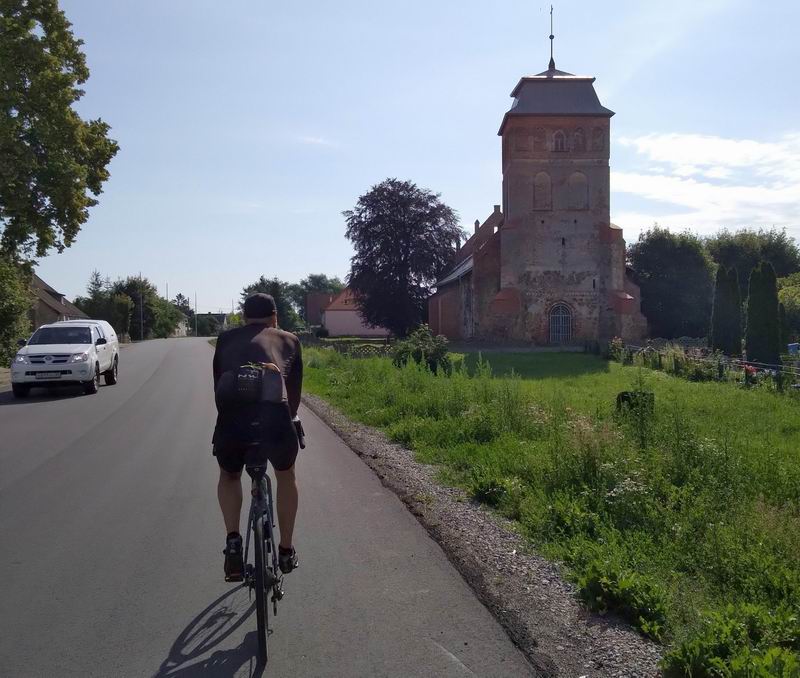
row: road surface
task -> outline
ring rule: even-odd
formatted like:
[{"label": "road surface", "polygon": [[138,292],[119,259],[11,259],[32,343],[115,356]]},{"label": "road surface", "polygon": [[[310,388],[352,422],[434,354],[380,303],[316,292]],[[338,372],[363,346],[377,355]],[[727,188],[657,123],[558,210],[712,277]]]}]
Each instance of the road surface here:
[{"label": "road surface", "polygon": [[[15,401],[7,391],[0,392],[0,675],[7,677],[121,677],[250,676],[263,674],[255,662],[255,618],[247,592],[224,582],[222,571],[224,533],[215,497],[216,468],[209,445],[215,415],[209,375],[212,349],[204,339],[176,339],[147,342],[122,349],[120,383],[87,397],[76,391],[35,391],[29,400]],[[309,445],[297,461],[301,498],[296,541],[302,567],[286,579],[286,594],[274,624],[265,676],[333,677],[426,676],[533,676],[529,665],[406,508],[320,419],[302,411]]]}]

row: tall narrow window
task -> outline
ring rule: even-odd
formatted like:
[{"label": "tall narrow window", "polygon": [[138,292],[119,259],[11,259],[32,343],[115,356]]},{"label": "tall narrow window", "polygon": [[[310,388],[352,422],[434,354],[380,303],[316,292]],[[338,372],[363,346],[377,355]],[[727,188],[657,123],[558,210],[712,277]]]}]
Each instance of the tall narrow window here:
[{"label": "tall narrow window", "polygon": [[563,152],[567,151],[566,137],[563,131],[559,130],[554,133],[553,138],[553,152]]},{"label": "tall narrow window", "polygon": [[584,132],[582,128],[577,128],[574,133],[573,138],[573,149],[576,151],[581,152],[585,151],[585,136]]},{"label": "tall narrow window", "polygon": [[580,172],[575,172],[569,177],[568,192],[568,209],[579,210],[589,209],[588,186],[586,175]]},{"label": "tall narrow window", "polygon": [[605,137],[604,132],[600,127],[595,127],[592,132],[592,149],[596,151],[600,151],[604,150],[605,146]]},{"label": "tall narrow window", "polygon": [[539,127],[534,131],[533,143],[533,147],[535,151],[546,151],[546,134],[544,128]]},{"label": "tall narrow window", "polygon": [[535,210],[552,210],[552,193],[551,180],[549,174],[545,172],[540,172],[535,176],[534,183],[534,195],[533,206]]},{"label": "tall narrow window", "polygon": [[552,307],[549,314],[549,335],[551,344],[566,344],[570,342],[572,337],[572,315],[570,310],[564,303],[559,303]]}]

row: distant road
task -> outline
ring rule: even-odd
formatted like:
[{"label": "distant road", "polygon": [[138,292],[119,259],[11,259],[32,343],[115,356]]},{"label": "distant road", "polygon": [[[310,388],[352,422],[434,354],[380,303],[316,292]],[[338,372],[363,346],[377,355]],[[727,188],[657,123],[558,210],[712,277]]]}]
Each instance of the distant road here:
[{"label": "distant road", "polygon": [[[148,341],[123,350],[119,384],[92,396],[41,392],[22,402],[0,389],[0,675],[7,677],[166,677],[254,675],[255,620],[247,593],[223,582],[221,549],[225,538],[215,498],[216,465],[209,451],[214,418],[210,371],[212,349],[204,338]],[[265,677],[517,677],[534,675],[522,656],[413,517],[324,423],[306,410],[303,414],[309,445],[298,461],[301,502],[297,541],[302,567],[289,577],[270,644],[271,656]]]}]

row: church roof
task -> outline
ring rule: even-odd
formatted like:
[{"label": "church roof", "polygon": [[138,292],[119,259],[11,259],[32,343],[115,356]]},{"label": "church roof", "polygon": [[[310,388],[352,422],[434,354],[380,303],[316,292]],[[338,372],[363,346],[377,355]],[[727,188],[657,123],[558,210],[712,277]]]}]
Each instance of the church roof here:
[{"label": "church roof", "polygon": [[498,134],[501,135],[509,117],[524,116],[578,116],[611,117],[615,113],[601,105],[593,86],[595,78],[588,76],[580,76],[558,70],[551,62],[551,68],[535,75],[522,77],[510,95],[514,97],[511,109],[505,114]]},{"label": "church roof", "polygon": [[440,280],[436,282],[436,287],[439,288],[459,279],[468,273],[473,270],[473,256],[471,255],[458,264],[452,269]]}]

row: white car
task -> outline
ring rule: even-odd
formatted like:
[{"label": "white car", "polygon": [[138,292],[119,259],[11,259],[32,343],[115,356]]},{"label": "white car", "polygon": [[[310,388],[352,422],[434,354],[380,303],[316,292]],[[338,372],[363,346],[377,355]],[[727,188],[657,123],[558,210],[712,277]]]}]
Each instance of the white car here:
[{"label": "white car", "polygon": [[20,348],[11,365],[11,377],[13,394],[17,397],[26,397],[32,387],[40,386],[45,387],[73,384],[81,384],[86,394],[94,394],[99,390],[101,373],[107,385],[116,384],[118,379],[119,359],[119,344],[117,336],[110,324],[101,320],[72,320],[40,326],[27,342],[20,340]]}]

